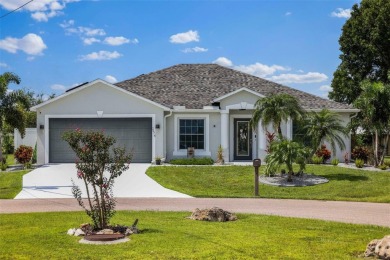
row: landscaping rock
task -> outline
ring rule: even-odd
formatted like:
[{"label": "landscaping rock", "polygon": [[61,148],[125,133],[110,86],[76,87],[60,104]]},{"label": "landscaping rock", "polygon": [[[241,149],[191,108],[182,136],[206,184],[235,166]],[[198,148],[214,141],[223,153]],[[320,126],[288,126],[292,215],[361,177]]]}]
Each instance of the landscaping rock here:
[{"label": "landscaping rock", "polygon": [[217,207],[214,207],[210,209],[201,209],[203,210],[198,209],[198,208],[194,210],[192,214],[189,218],[194,220],[211,221],[218,222],[233,221],[237,220],[237,216],[232,213],[229,212]]},{"label": "landscaping rock", "polygon": [[80,225],[80,229],[86,234],[88,234],[92,233],[93,229],[93,226],[88,223],[85,223]]},{"label": "landscaping rock", "polygon": [[114,234],[114,231],[111,229],[104,229],[100,231],[95,234]]},{"label": "landscaping rock", "polygon": [[383,259],[390,260],[390,234],[389,236],[385,236],[380,242],[378,242],[375,248],[375,254],[381,259]]},{"label": "landscaping rock", "polygon": [[390,235],[388,235],[381,239],[375,239],[370,242],[367,246],[366,250],[364,254],[365,257],[376,257],[380,259],[390,260]]},{"label": "landscaping rock", "polygon": [[74,232],[74,236],[84,236],[85,234],[83,230],[79,228]]},{"label": "landscaping rock", "polygon": [[67,234],[73,236],[76,231],[76,230],[74,227],[73,229],[69,229],[67,232]]}]

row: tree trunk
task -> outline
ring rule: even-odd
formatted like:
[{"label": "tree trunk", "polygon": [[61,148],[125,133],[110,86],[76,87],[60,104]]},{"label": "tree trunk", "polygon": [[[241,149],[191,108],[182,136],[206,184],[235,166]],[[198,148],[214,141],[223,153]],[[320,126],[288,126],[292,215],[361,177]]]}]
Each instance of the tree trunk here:
[{"label": "tree trunk", "polygon": [[384,144],[384,149],[381,155],[381,156],[380,160],[379,165],[382,165],[384,162],[384,158],[386,154],[388,146],[389,139],[390,135],[389,131],[386,135],[385,141]]},{"label": "tree trunk", "polygon": [[378,165],[378,156],[379,158],[378,154],[379,150],[378,152],[378,131],[379,130],[375,129],[375,143],[374,158],[374,167],[377,167]]}]

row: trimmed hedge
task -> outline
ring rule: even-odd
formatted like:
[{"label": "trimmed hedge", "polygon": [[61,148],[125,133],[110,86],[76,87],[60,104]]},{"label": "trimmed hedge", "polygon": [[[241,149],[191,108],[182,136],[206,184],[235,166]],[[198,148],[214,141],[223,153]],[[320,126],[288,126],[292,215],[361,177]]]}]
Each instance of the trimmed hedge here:
[{"label": "trimmed hedge", "polygon": [[211,158],[207,157],[202,157],[204,158],[189,158],[171,159],[169,163],[173,165],[213,165],[214,163],[214,162]]}]

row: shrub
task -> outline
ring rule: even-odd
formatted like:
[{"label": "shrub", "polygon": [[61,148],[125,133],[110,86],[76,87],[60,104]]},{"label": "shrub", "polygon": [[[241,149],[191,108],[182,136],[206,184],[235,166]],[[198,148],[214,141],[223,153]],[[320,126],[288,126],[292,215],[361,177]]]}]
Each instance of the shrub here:
[{"label": "shrub", "polygon": [[225,164],[224,163],[223,149],[222,145],[220,145],[218,146],[217,155],[217,163],[221,164]]},{"label": "shrub", "polygon": [[315,155],[313,155],[311,159],[312,163],[315,164],[322,164],[324,160],[323,161],[323,157]]},{"label": "shrub", "polygon": [[384,161],[384,165],[388,166],[389,168],[390,166],[390,159],[385,159]]},{"label": "shrub", "polygon": [[323,159],[323,163],[324,163],[331,158],[331,153],[326,147],[326,145],[321,145],[321,148],[317,150],[315,154],[318,156],[316,157],[322,157]]},{"label": "shrub", "polygon": [[14,153],[14,139],[12,134],[5,134],[3,137],[3,153],[7,154],[11,154]]},{"label": "shrub", "polygon": [[387,170],[388,166],[384,164],[380,165],[377,167],[382,170]]},{"label": "shrub", "polygon": [[25,167],[27,163],[30,162],[33,154],[33,148],[29,146],[22,145],[15,151],[14,156],[18,163],[23,164]]},{"label": "shrub", "polygon": [[186,158],[174,159],[170,160],[170,164],[177,165],[211,165],[215,162],[210,158],[208,157],[205,157],[201,158]]},{"label": "shrub", "polygon": [[6,171],[6,170],[8,166],[6,163],[0,162],[0,168],[2,171]]},{"label": "shrub", "polygon": [[339,164],[339,160],[336,158],[335,158],[331,160],[331,164],[334,166],[337,166]]},{"label": "shrub", "polygon": [[364,166],[364,160],[360,159],[356,159],[355,162],[356,167],[359,168],[363,168]]},{"label": "shrub", "polygon": [[369,149],[366,147],[360,146],[356,146],[352,151],[351,155],[352,159],[360,159],[364,161],[365,162],[367,162],[369,155]]}]

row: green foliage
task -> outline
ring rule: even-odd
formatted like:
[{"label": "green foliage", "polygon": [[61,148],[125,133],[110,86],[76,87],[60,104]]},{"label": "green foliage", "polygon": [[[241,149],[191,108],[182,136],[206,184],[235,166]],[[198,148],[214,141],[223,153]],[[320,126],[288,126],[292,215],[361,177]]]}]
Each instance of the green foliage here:
[{"label": "green foliage", "polygon": [[384,164],[389,167],[390,167],[390,159],[384,159]]},{"label": "green foliage", "polygon": [[3,133],[3,140],[2,145],[3,151],[2,149],[3,154],[10,154],[14,153],[14,139],[12,134],[7,133]]},{"label": "green foliage", "polygon": [[345,144],[342,136],[347,136],[348,131],[342,124],[342,122],[339,117],[339,115],[327,109],[324,109],[319,112],[309,112],[305,120],[303,128],[306,132],[306,134],[311,140],[312,145],[314,150],[317,150],[320,146],[320,145],[326,141],[330,144],[334,154],[337,146],[341,149],[345,149]]},{"label": "green foliage", "polygon": [[[189,212],[133,211],[119,211],[113,219],[117,223],[126,223],[130,226],[135,217],[140,219],[139,226],[141,234],[131,236],[131,241],[114,245],[106,245],[100,246],[79,244],[80,237],[66,236],[66,230],[89,220],[76,212],[58,212],[11,214],[2,214],[0,220],[0,259],[67,259],[71,258],[90,259],[132,259],[136,260],[165,259],[257,259],[261,258],[276,259],[324,260],[333,259],[359,259],[358,255],[362,253],[370,239],[383,237],[385,233],[390,235],[390,228],[368,225],[358,225],[310,219],[292,218],[251,214],[238,214],[238,221],[223,223],[212,223],[188,220]],[[307,247],[316,249],[308,252]],[[24,239],[19,239],[22,232]]]},{"label": "green foliage", "polygon": [[8,167],[7,163],[1,162],[0,163],[0,168],[2,171],[6,171],[7,167]]},{"label": "green foliage", "polygon": [[279,137],[282,137],[281,128],[281,122],[286,121],[290,118],[293,120],[299,120],[304,116],[304,111],[300,105],[298,99],[288,94],[281,93],[283,94],[278,94],[269,96],[258,100],[255,105],[255,109],[252,116],[250,123],[253,128],[256,128],[260,120],[262,121],[264,127],[268,125],[268,124],[272,124],[275,130],[277,130]]},{"label": "green foliage", "polygon": [[209,157],[205,157],[201,158],[186,158],[174,159],[170,160],[170,164],[177,165],[213,165],[214,163],[214,161]]},{"label": "green foliage", "polygon": [[345,23],[342,29],[342,34],[339,40],[341,55],[340,54],[341,63],[334,74],[332,85],[333,91],[330,92],[329,97],[334,100],[342,102],[351,103],[360,95],[361,91],[358,84],[365,79],[369,79],[374,81],[389,82],[388,73],[390,70],[390,32],[389,28],[390,14],[390,1],[386,0],[362,0],[360,5],[356,4],[352,7],[351,17]]},{"label": "green foliage", "polygon": [[85,132],[79,129],[72,131],[68,131],[64,133],[63,138],[70,146],[78,158],[76,165],[78,178],[83,180],[86,189],[88,201],[88,206],[85,206],[82,196],[81,189],[73,183],[72,193],[80,205],[86,212],[91,218],[96,229],[103,229],[107,227],[110,219],[115,213],[115,208],[116,202],[112,191],[115,179],[128,169],[132,156],[131,154],[127,154],[125,148],[111,148],[116,141],[113,137],[105,136],[103,132]]},{"label": "green foliage", "polygon": [[217,155],[217,163],[224,164],[223,148],[222,145],[220,145],[218,146]]},{"label": "green foliage", "polygon": [[352,151],[351,155],[352,159],[360,159],[364,161],[365,162],[367,162],[369,155],[369,149],[367,147],[357,146],[352,150]]},{"label": "green foliage", "polygon": [[23,145],[22,145],[17,149],[15,150],[14,155],[15,158],[17,162],[24,165],[25,168],[27,165],[31,160],[33,154],[33,150],[32,147]]},{"label": "green foliage", "polygon": [[355,162],[355,166],[358,168],[363,168],[364,166],[364,160],[360,159],[356,159]]},{"label": "green foliage", "polygon": [[33,164],[37,163],[37,144],[36,142],[33,152],[32,162]]},{"label": "green foliage", "polygon": [[339,163],[339,159],[335,158],[331,160],[331,164],[334,166],[337,166]]},{"label": "green foliage", "polygon": [[384,164],[380,165],[377,167],[382,170],[387,170],[388,166]]},{"label": "green foliage", "polygon": [[[324,165],[318,165],[308,164],[305,171],[328,179],[329,183],[307,187],[279,187],[262,184],[260,183],[259,191],[262,198],[294,199],[315,200],[352,201],[371,202],[390,203],[390,171],[376,171],[376,172],[340,167],[331,167]],[[230,166],[216,167],[212,166],[194,167],[188,167],[169,166],[165,167],[151,167],[147,170],[146,174],[165,187],[194,197],[249,198],[253,198],[253,184],[254,168],[251,166]],[[260,174],[265,174],[265,166],[260,166]],[[294,171],[299,171],[299,166],[294,164]]]},{"label": "green foliage", "polygon": [[314,164],[323,164],[324,160],[322,156],[313,155],[311,158],[311,162]]},{"label": "green foliage", "polygon": [[273,141],[270,146],[271,153],[266,156],[265,160],[267,164],[265,170],[266,174],[274,174],[276,170],[280,168],[281,166],[285,164],[287,168],[288,172],[288,181],[292,181],[293,167],[293,163],[297,161],[301,163],[300,172],[305,168],[305,162],[308,155],[307,155],[306,151],[302,145],[298,143],[285,139],[281,139],[283,140]]}]

